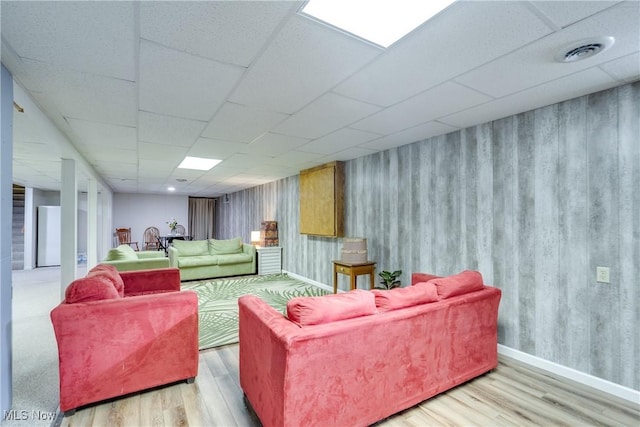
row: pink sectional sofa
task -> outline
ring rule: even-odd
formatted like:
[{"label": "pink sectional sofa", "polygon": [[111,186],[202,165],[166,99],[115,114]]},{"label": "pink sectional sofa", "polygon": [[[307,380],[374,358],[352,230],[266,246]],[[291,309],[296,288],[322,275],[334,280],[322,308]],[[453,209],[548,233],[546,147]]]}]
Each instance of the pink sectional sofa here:
[{"label": "pink sectional sofa", "polygon": [[198,295],[192,291],[180,291],[180,274],[178,268],[169,268],[119,272],[112,265],[100,264],[89,272],[87,276],[76,280],[67,287],[64,300],[50,312],[58,348],[60,383],[60,410],[66,415],[72,415],[78,407],[154,387],[183,380],[192,382],[198,371]]},{"label": "pink sectional sofa", "polygon": [[247,399],[264,426],[364,426],[369,425],[493,369],[497,366],[497,319],[501,290],[484,285],[478,272],[466,271],[457,275],[442,278],[428,275],[414,275],[414,286],[387,291],[357,291],[321,297],[294,298],[287,305],[287,318],[255,296],[244,296],[239,299],[240,351],[239,357],[240,383]]}]

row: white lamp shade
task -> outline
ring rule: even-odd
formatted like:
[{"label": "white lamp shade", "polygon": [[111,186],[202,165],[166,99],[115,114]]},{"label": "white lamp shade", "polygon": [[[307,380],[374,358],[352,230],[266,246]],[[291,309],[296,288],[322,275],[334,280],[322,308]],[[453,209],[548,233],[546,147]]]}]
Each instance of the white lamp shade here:
[{"label": "white lamp shade", "polygon": [[260,239],[260,231],[251,231],[251,242],[252,244],[256,244],[259,243]]}]

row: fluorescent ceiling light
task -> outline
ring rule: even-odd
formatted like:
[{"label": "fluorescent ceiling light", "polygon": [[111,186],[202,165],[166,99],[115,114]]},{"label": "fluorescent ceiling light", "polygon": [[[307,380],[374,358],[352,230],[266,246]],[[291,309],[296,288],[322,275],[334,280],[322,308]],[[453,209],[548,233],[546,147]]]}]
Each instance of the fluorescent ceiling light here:
[{"label": "fluorescent ceiling light", "polygon": [[309,0],[301,10],[302,13],[383,47],[387,47],[404,36],[454,2],[456,0]]},{"label": "fluorescent ceiling light", "polygon": [[186,169],[205,170],[209,170],[219,163],[221,162],[221,160],[205,158],[187,156],[180,164],[178,168]]},{"label": "fluorescent ceiling light", "polygon": [[175,191],[175,187],[174,187],[171,186],[166,189],[170,192],[171,192]]}]

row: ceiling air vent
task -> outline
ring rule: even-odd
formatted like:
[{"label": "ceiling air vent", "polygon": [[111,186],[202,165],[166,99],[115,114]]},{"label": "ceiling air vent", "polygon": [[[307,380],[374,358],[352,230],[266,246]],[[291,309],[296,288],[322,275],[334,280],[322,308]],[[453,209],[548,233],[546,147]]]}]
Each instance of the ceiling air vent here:
[{"label": "ceiling air vent", "polygon": [[615,41],[614,37],[599,37],[597,38],[589,39],[578,41],[566,46],[557,53],[555,59],[560,62],[575,62],[589,58],[604,51],[613,45]]}]

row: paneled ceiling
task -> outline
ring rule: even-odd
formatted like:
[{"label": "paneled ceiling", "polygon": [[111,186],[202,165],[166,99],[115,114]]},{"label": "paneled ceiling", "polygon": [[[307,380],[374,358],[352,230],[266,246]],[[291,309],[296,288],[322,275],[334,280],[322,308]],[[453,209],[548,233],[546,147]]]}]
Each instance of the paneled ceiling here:
[{"label": "paneled ceiling", "polygon": [[[1,2],[2,61],[17,81],[115,192],[166,193],[168,185],[176,187],[176,194],[213,197],[294,175],[300,170],[335,160],[348,160],[640,79],[640,1],[470,1],[460,0],[385,50],[298,14],[302,1],[88,2]],[[35,131],[27,112],[14,114],[14,182],[44,189],[59,189],[60,152],[44,132]],[[561,63],[554,60],[555,53],[574,42],[599,36],[615,36],[615,45],[602,53],[579,62]],[[223,159],[218,166],[209,171],[190,171],[176,168],[186,155]]]}]

